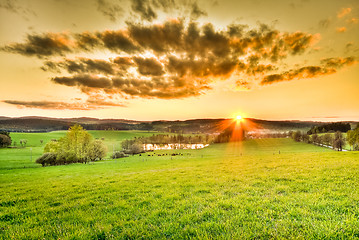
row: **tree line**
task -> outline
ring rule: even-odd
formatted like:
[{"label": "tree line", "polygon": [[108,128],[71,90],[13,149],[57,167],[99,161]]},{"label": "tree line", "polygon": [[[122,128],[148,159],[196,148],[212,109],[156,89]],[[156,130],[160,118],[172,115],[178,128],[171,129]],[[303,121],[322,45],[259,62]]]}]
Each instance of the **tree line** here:
[{"label": "tree line", "polygon": [[308,135],[307,133],[303,133],[300,131],[294,131],[296,132],[292,132],[291,137],[294,141],[299,142],[305,142],[310,144],[314,144],[316,145],[332,147],[335,150],[342,151],[343,148],[346,142],[346,140],[343,135],[342,132],[338,131],[333,134],[329,133],[328,133],[321,135],[316,134]]},{"label": "tree line", "polygon": [[162,145],[171,144],[179,144],[177,145],[186,144],[209,144],[214,142],[214,137],[211,135],[193,135],[171,134],[172,135],[166,134],[156,134],[158,135],[153,134],[152,136],[146,137],[135,137],[132,139],[126,139],[122,141],[121,145],[123,153],[120,155],[124,156],[124,154],[136,154],[144,152],[144,144]]},{"label": "tree line", "polygon": [[336,131],[343,132],[343,133],[348,131],[351,130],[351,127],[349,123],[339,122],[334,122],[336,123],[331,123],[325,124],[318,126],[313,126],[307,133],[308,135],[315,134],[331,132],[338,132]]}]

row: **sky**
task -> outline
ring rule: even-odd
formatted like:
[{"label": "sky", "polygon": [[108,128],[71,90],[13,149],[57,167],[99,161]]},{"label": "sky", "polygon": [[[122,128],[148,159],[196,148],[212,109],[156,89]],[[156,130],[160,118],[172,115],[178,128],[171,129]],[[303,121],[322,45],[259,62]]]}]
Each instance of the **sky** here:
[{"label": "sky", "polygon": [[0,116],[92,117],[143,120],[179,120],[201,118],[226,118],[238,116],[274,120],[295,120],[330,121],[359,120],[359,1],[355,0],[220,0],[64,0],[0,0]]}]

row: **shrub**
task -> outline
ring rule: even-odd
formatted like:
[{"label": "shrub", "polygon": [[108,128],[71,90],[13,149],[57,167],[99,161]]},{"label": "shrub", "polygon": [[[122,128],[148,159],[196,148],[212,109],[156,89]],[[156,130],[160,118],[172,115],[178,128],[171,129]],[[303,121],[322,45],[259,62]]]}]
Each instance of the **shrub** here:
[{"label": "shrub", "polygon": [[100,160],[105,157],[107,152],[107,148],[101,140],[93,140],[91,135],[79,125],[73,125],[69,130],[66,135],[58,140],[52,140],[45,145],[44,150],[44,155],[39,158],[37,162],[43,165],[60,165],[74,163],[86,163],[92,161]]},{"label": "shrub", "polygon": [[9,135],[1,134],[0,135],[0,147],[7,147],[11,145],[11,139]]},{"label": "shrub", "polygon": [[112,154],[111,158],[114,159],[122,158],[127,157],[129,156],[122,151],[116,151]]},{"label": "shrub", "polygon": [[93,161],[99,160],[103,159],[106,155],[107,151],[107,148],[104,143],[100,140],[96,140],[92,142],[91,141],[88,151],[88,160]]},{"label": "shrub", "polygon": [[42,165],[42,166],[53,165],[57,165],[57,155],[54,153],[47,152],[49,153],[44,153],[43,155],[36,159],[36,163],[38,163]]},{"label": "shrub", "polygon": [[292,138],[295,140],[293,141],[300,142],[302,139],[302,135],[300,131],[297,131],[292,133]]}]

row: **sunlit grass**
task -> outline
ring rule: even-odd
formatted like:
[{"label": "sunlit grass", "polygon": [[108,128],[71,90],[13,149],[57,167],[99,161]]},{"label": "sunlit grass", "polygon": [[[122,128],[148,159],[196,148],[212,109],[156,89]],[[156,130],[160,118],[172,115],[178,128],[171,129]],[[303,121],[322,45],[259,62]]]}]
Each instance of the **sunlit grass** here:
[{"label": "sunlit grass", "polygon": [[[338,152],[308,144],[295,142],[290,139],[261,139],[227,144],[216,144],[202,150],[184,150],[160,151],[155,155],[168,153],[163,156],[150,156],[144,154],[123,159],[103,161],[88,165],[83,164],[29,169],[17,168],[0,170],[1,193],[0,212],[0,239],[128,239],[132,238],[153,239],[184,239],[188,238],[235,239],[251,238],[256,239],[278,238],[285,239],[347,239],[359,237],[359,152]],[[19,161],[19,165],[27,163],[32,166],[27,157],[27,149],[0,149],[0,162]],[[13,160],[5,154],[15,150],[17,158]],[[175,156],[168,155],[175,152],[184,154]]]}]

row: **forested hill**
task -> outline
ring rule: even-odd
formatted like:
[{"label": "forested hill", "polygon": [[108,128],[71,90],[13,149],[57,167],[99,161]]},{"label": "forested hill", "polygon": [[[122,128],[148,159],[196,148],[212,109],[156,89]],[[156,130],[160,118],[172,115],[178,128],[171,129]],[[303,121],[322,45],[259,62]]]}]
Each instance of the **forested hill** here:
[{"label": "forested hill", "polygon": [[[81,124],[86,130],[133,130],[156,131],[174,132],[181,133],[211,133],[220,132],[224,124],[231,121],[231,119],[195,119],[180,121],[140,121],[121,119],[109,119],[85,118],[58,118],[36,117],[23,117],[17,118],[1,117],[0,115],[0,130],[4,130],[14,132],[46,132],[60,130],[67,130],[72,125],[76,123]],[[282,131],[297,130],[308,131],[311,127],[323,124],[323,122],[297,121],[272,121],[248,118],[244,122],[249,122],[255,129],[267,131]]]}]

